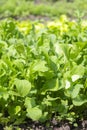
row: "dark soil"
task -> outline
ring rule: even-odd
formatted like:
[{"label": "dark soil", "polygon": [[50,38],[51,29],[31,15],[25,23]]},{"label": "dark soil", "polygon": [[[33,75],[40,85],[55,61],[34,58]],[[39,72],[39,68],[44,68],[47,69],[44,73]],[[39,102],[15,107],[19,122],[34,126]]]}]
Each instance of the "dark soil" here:
[{"label": "dark soil", "polygon": [[[37,121],[33,121],[28,119],[27,122],[28,123],[21,124],[18,126],[13,126],[13,129],[11,130],[17,130],[17,128],[21,128],[21,130],[87,130],[87,120],[80,121],[80,120],[77,121],[78,127],[75,127],[74,124],[71,124],[67,121],[60,121],[62,122],[57,121],[54,117],[52,120],[48,121],[44,122],[46,123],[41,123]],[[4,129],[4,126],[3,128],[1,124],[0,126],[0,130],[6,130],[8,129]]]},{"label": "dark soil", "polygon": [[20,20],[29,20],[36,21],[34,20],[42,21],[40,20],[44,21],[42,20],[46,21],[50,21],[52,19],[50,17],[46,16],[36,15],[32,15],[31,13],[31,15],[23,17],[22,17],[19,19],[19,17],[16,19]]},{"label": "dark soil", "polygon": [[22,17],[18,16],[10,16],[4,17],[0,17],[0,20],[3,20],[9,18],[13,18],[11,19],[22,21],[27,20],[36,21],[34,20],[45,22],[45,21],[49,21],[53,19],[54,18],[47,17],[49,16],[36,15],[31,14],[26,16],[20,16]]},{"label": "dark soil", "polygon": [[78,127],[74,127],[72,123],[71,125],[68,121],[63,121],[59,122],[54,119],[56,118],[54,118],[50,121],[48,121],[44,123],[36,122],[34,122],[28,121],[27,124],[23,125],[20,125],[20,128],[23,130],[30,130],[30,128],[33,130],[87,130],[87,120],[81,121],[80,121],[76,124],[78,124]]}]

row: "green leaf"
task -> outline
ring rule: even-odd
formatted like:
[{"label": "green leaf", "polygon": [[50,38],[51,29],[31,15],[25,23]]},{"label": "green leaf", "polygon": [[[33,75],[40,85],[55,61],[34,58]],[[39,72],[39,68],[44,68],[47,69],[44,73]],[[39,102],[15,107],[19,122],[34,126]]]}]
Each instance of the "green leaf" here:
[{"label": "green leaf", "polygon": [[32,108],[28,108],[27,111],[27,116],[33,120],[36,121],[34,120],[39,120],[41,118],[42,114],[42,112],[40,108],[36,107]]},{"label": "green leaf", "polygon": [[6,63],[2,60],[0,60],[0,77],[3,77],[6,73],[6,71],[8,67]]},{"label": "green leaf", "polygon": [[27,80],[21,80],[16,78],[14,84],[15,85],[17,90],[21,97],[22,95],[24,97],[25,96],[30,92],[31,88],[31,83]]},{"label": "green leaf", "polygon": [[58,112],[63,114],[67,113],[68,107],[62,104],[58,104]]},{"label": "green leaf", "polygon": [[82,87],[83,89],[83,85],[81,84],[77,84],[75,85],[73,87],[73,85],[69,88],[64,91],[66,92],[64,92],[66,96],[73,98],[77,97],[81,89]]},{"label": "green leaf", "polygon": [[51,79],[46,82],[43,87],[41,91],[42,96],[43,95],[48,91],[57,91],[59,87],[59,83],[57,78],[53,79]]},{"label": "green leaf", "polygon": [[68,44],[61,44],[60,46],[67,60],[71,59],[70,58],[70,48]]},{"label": "green leaf", "polygon": [[0,40],[0,53],[2,49],[3,50],[7,49],[8,46],[6,42],[4,41]]},{"label": "green leaf", "polygon": [[0,95],[2,95],[7,92],[7,88],[5,88],[1,86],[0,87]]},{"label": "green leaf", "polygon": [[71,75],[73,76],[72,79],[73,81],[74,78],[73,77],[76,77],[78,74],[78,77],[75,81],[83,76],[85,71],[85,67],[82,65],[77,66],[77,65],[73,67],[71,71]]},{"label": "green leaf", "polygon": [[83,85],[79,84],[75,84],[77,85],[73,86],[73,89],[71,94],[72,98],[73,98],[77,97],[79,93],[81,88],[83,88]]},{"label": "green leaf", "polygon": [[84,104],[85,103],[87,103],[87,96],[86,96],[82,94],[79,95],[75,98],[73,100],[73,104],[76,106],[80,106]]},{"label": "green leaf", "polygon": [[20,106],[16,106],[15,109],[15,114],[17,114],[21,111],[21,107]]},{"label": "green leaf", "polygon": [[26,97],[25,102],[26,109],[27,108],[31,108],[36,106],[35,99],[36,98],[31,97],[33,98]]},{"label": "green leaf", "polygon": [[54,101],[61,98],[58,97],[54,98],[49,96],[48,94],[47,96],[47,100],[50,101]]},{"label": "green leaf", "polygon": [[23,69],[25,62],[25,61],[21,59],[18,59],[14,61],[14,67],[15,65],[18,69],[23,70]]},{"label": "green leaf", "polygon": [[42,61],[38,60],[36,61],[35,62],[32,66],[32,71],[35,72],[37,71],[40,72],[38,71],[43,72],[48,71],[48,67],[46,66],[46,62],[41,60]]},{"label": "green leaf", "polygon": [[17,40],[18,42],[15,46],[16,51],[19,53],[23,53],[23,55],[25,51],[25,47],[23,43],[22,42],[24,41],[20,40]]}]

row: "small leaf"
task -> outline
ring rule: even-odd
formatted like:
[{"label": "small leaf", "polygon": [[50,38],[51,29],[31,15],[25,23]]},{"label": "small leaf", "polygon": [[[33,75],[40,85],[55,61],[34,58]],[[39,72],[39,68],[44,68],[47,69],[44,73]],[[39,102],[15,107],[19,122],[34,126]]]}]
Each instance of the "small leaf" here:
[{"label": "small leaf", "polygon": [[21,109],[21,107],[20,106],[16,106],[15,110],[15,114],[19,114],[18,113]]},{"label": "small leaf", "polygon": [[65,84],[66,82],[65,87],[67,90],[70,86],[71,85],[69,81],[67,80],[66,80]]}]

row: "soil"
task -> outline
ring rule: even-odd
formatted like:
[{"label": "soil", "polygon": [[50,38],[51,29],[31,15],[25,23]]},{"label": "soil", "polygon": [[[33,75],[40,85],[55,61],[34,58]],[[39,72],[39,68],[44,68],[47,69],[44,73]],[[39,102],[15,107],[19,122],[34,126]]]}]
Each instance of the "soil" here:
[{"label": "soil", "polygon": [[[64,120],[60,122],[58,121],[54,118],[53,119],[45,122],[46,123],[41,123],[37,121],[34,121],[27,119],[26,122],[27,123],[21,124],[18,126],[13,126],[13,129],[10,130],[17,130],[19,128],[22,130],[87,130],[87,120],[82,120],[84,121],[77,120],[78,127],[75,127],[72,123],[71,125],[68,121],[64,121]],[[5,128],[1,125],[0,126],[0,130],[6,130],[8,129],[3,129]]]},{"label": "soil", "polygon": [[87,120],[81,121],[78,122],[78,127],[74,127],[72,123],[72,125],[68,123],[70,122],[66,121],[63,121],[59,122],[54,118],[50,121],[48,121],[44,123],[36,122],[34,122],[28,121],[27,126],[26,124],[24,128],[23,129],[23,125],[20,125],[21,130],[30,130],[30,128],[33,130],[87,130]]},{"label": "soil", "polygon": [[22,17],[19,19],[19,17],[16,19],[20,20],[29,20],[27,19],[34,21],[36,20],[41,21],[50,21],[51,19],[51,18],[47,16],[35,15],[30,14],[29,16]]},{"label": "soil", "polygon": [[12,19],[22,21],[26,20],[37,21],[35,20],[43,22],[47,21],[51,21],[53,19],[47,16],[37,15],[29,14],[31,15],[24,16],[18,17],[20,16],[10,16],[4,17],[0,17],[0,20],[3,20],[9,18],[14,18]]}]

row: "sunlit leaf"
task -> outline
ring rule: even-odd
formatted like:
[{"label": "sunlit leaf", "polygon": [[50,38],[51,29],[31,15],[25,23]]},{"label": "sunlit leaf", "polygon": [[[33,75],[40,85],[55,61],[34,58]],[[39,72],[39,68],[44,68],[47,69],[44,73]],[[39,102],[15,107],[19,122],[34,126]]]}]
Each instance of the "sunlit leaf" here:
[{"label": "sunlit leaf", "polygon": [[29,81],[25,80],[15,79],[15,82],[14,83],[18,92],[20,95],[20,96],[24,96],[23,97],[27,95],[28,94],[29,94],[31,87],[31,83]]}]

